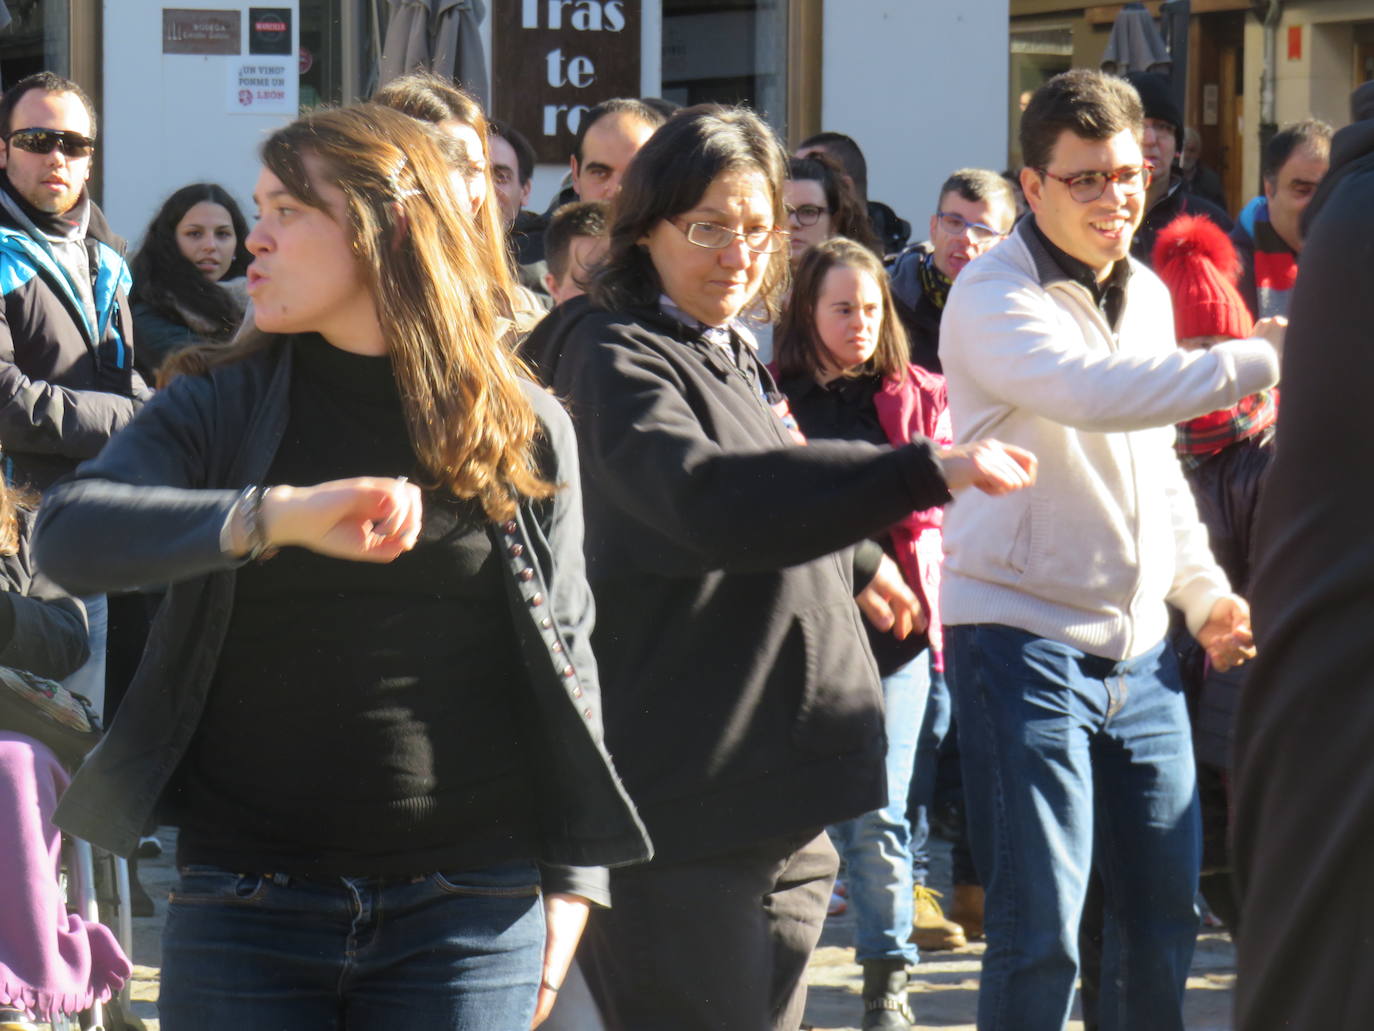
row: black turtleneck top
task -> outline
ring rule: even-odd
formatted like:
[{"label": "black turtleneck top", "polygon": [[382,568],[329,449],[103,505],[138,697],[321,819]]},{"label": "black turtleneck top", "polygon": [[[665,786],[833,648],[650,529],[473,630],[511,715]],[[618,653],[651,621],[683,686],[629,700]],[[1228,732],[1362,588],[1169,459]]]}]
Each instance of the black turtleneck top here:
[{"label": "black turtleneck top", "polygon": [[[423,529],[415,549],[387,565],[339,560],[296,548],[238,570],[232,618],[206,711],[172,799],[180,826],[179,860],[257,872],[401,875],[479,867],[534,854],[532,718],[523,692],[526,681],[500,569],[479,504],[426,490]],[[289,423],[266,483],[308,485],[358,475],[421,477],[388,358],[351,355],[312,335],[295,338]]]}]

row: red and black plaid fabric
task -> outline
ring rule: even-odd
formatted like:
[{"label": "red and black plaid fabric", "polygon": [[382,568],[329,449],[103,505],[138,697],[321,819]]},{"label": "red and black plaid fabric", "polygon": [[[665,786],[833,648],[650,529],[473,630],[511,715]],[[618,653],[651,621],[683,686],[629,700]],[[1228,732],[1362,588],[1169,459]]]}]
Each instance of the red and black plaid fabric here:
[{"label": "red and black plaid fabric", "polygon": [[1176,448],[1185,466],[1191,467],[1206,457],[1222,450],[1231,444],[1255,435],[1273,425],[1277,418],[1278,390],[1267,390],[1246,397],[1232,407],[1218,410],[1177,425]]}]

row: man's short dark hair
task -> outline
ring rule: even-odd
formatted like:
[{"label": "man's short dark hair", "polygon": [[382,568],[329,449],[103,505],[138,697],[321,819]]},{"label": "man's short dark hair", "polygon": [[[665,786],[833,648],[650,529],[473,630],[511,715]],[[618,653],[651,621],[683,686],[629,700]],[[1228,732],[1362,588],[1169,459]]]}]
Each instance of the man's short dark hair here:
[{"label": "man's short dark hair", "polygon": [[1024,165],[1041,171],[1048,166],[1055,145],[1066,129],[1089,141],[1105,141],[1128,129],[1139,139],[1143,136],[1143,107],[1137,91],[1123,79],[1096,70],[1075,69],[1053,77],[1036,90],[1022,115],[1019,133]]},{"label": "man's short dark hair", "polygon": [[862,150],[854,139],[846,134],[830,131],[824,131],[807,138],[798,145],[797,152],[802,152],[815,147],[822,148],[839,162],[845,172],[853,182],[861,200],[867,201],[867,165]]},{"label": "man's short dark hair", "polygon": [[683,105],[661,97],[640,97],[642,102],[660,113],[666,121],[679,111],[683,109]]},{"label": "man's short dark hair", "polygon": [[91,137],[95,138],[97,129],[97,117],[93,103],[81,87],[75,82],[48,71],[41,71],[25,77],[14,84],[0,98],[0,132],[7,138],[12,129],[10,122],[14,108],[27,93],[36,89],[48,93],[70,93],[76,96],[87,111],[91,124]]},{"label": "man's short dark hair", "polygon": [[544,235],[545,259],[549,272],[556,282],[562,282],[567,274],[571,253],[571,241],[577,237],[603,238],[608,236],[609,205],[602,201],[578,201],[562,205],[552,214]]},{"label": "man's short dark hair", "polygon": [[1016,200],[1010,185],[1001,174],[983,169],[965,168],[954,171],[942,185],[937,200],[937,207],[950,192],[956,193],[965,200],[974,203],[1002,204],[1014,218],[1017,210]]},{"label": "man's short dark hair", "polygon": [[507,122],[492,119],[489,123],[489,136],[498,136],[505,140],[515,152],[518,166],[517,172],[521,186],[531,182],[535,164],[535,153],[528,139],[520,132]]},{"label": "man's short dark hair", "polygon": [[1263,178],[1272,184],[1276,181],[1279,171],[1295,152],[1302,148],[1309,148],[1328,158],[1334,129],[1325,121],[1310,118],[1282,127],[1269,141],[1263,151],[1261,169]]},{"label": "man's short dark hair", "polygon": [[612,115],[628,115],[656,130],[668,119],[660,111],[639,99],[631,98],[612,98],[597,105],[585,113],[580,120],[574,146],[573,154],[580,169],[583,159],[583,146],[586,134],[595,123],[605,117]]}]

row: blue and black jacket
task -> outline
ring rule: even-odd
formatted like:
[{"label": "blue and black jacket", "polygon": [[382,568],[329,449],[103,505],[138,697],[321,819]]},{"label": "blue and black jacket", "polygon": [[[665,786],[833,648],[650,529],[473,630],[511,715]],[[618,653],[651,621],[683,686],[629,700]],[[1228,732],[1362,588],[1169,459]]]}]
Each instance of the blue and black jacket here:
[{"label": "blue and black jacket", "polygon": [[150,393],[132,363],[132,321],[127,294],[131,280],[122,240],[115,236],[93,203],[85,240],[97,320],[92,324],[76,284],[56,256],[52,244],[0,205],[0,435],[6,480],[42,489],[85,459],[94,457],[115,432],[125,426]]}]

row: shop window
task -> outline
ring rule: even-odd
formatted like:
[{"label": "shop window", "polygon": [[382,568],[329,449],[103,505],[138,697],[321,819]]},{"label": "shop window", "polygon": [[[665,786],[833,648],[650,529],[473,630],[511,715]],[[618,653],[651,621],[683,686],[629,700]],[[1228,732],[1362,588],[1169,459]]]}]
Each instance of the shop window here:
[{"label": "shop window", "polygon": [[8,27],[0,33],[0,79],[5,87],[32,73],[48,70],[63,76],[71,75],[69,5],[68,0],[5,0],[12,20]]},{"label": "shop window", "polygon": [[1051,77],[1072,67],[1074,42],[1072,28],[1063,24],[1024,26],[1012,24],[1010,31],[1010,73],[1008,167],[1020,168],[1021,160],[1018,134],[1021,113],[1033,92]]},{"label": "shop window", "polygon": [[787,40],[788,0],[662,0],[662,96],[682,105],[712,102],[749,105],[781,133],[785,133],[787,114]]}]

